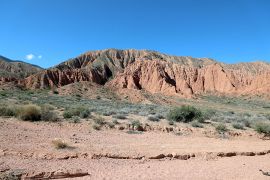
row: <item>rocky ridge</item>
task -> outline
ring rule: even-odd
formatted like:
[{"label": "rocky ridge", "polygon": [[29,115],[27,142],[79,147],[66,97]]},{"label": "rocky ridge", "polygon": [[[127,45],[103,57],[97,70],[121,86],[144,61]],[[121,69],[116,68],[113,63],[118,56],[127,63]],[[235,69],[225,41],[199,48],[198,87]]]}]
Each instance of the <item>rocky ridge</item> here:
[{"label": "rocky ridge", "polygon": [[235,94],[258,95],[269,93],[270,87],[270,64],[262,62],[231,64],[226,64],[218,62],[208,58],[197,58],[166,55],[155,51],[139,50],[128,50],[106,49],[108,50],[92,51],[88,52],[77,57],[64,62],[58,65],[30,76],[19,82],[22,85],[30,89],[49,88],[61,87],[73,83],[86,81],[106,86],[115,90],[127,89],[138,90],[144,90],[153,93],[159,93],[167,95],[177,95],[187,97],[191,97],[196,94],[207,93]]}]

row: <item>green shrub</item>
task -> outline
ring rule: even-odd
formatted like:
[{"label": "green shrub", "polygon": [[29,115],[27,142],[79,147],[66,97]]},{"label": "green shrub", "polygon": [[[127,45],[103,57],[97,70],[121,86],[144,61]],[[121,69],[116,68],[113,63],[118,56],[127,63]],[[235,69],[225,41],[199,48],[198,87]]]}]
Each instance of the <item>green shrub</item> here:
[{"label": "green shrub", "polygon": [[27,121],[40,121],[41,119],[41,108],[39,106],[35,105],[23,105],[25,106],[21,106],[18,110],[17,116],[21,119]]},{"label": "green shrub", "polygon": [[270,123],[263,122],[259,122],[255,124],[254,128],[256,131],[257,132],[261,134],[266,134],[264,135],[270,136]]},{"label": "green shrub", "polygon": [[233,128],[238,129],[242,129],[243,131],[244,127],[243,124],[239,123],[233,123],[232,126]]},{"label": "green shrub", "polygon": [[171,109],[167,115],[167,119],[170,121],[183,122],[185,123],[190,122],[196,119],[202,119],[203,117],[202,112],[198,109],[192,106],[181,106],[183,107],[179,107]]},{"label": "green shrub", "polygon": [[224,124],[221,123],[217,125],[216,128],[215,128],[218,133],[223,133],[228,131],[227,126]]},{"label": "green shrub", "polygon": [[12,108],[8,106],[7,107],[3,106],[4,107],[0,107],[0,116],[15,116],[16,114],[16,112],[15,108]]}]

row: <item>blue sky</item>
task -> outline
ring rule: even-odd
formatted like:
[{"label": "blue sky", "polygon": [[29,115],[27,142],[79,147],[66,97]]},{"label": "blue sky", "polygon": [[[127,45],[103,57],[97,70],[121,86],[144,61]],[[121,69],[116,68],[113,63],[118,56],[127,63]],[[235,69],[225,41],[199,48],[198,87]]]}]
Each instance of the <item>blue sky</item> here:
[{"label": "blue sky", "polygon": [[270,62],[270,0],[264,0],[1,0],[0,23],[0,54],[12,59],[19,59],[45,67],[51,66],[90,50],[113,48],[128,49],[128,48],[157,50],[167,54],[198,57],[208,57],[229,63],[234,63],[246,61],[264,60]]}]

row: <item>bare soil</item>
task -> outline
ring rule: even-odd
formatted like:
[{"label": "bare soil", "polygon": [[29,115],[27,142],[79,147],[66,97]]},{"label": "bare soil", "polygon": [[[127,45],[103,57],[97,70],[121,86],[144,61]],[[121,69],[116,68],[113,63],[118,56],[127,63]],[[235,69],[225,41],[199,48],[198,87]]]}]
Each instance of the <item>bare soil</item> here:
[{"label": "bare soil", "polygon": [[[253,132],[246,131],[240,136],[226,138],[216,137],[207,137],[202,133],[196,133],[197,129],[193,128],[193,133],[186,135],[176,135],[172,133],[166,133],[158,131],[153,131],[131,134],[116,129],[96,131],[92,129],[88,121],[83,121],[77,124],[66,122],[55,123],[37,122],[36,123],[20,121],[12,118],[0,119],[0,173],[12,171],[21,171],[25,179],[31,177],[35,179],[47,177],[56,178],[95,179],[270,179],[259,170],[270,171],[270,141],[262,139]],[[60,139],[67,143],[69,147],[64,149],[56,149],[51,141],[56,139]]]}]

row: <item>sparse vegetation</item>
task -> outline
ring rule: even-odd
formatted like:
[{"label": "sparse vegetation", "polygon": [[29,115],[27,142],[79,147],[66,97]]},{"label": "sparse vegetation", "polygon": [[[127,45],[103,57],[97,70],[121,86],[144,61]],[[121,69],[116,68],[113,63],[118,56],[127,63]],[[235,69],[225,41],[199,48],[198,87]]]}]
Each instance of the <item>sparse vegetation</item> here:
[{"label": "sparse vegetation", "polygon": [[184,106],[180,107],[174,108],[170,110],[167,116],[167,119],[170,121],[183,122],[185,123],[190,122],[196,119],[201,119],[202,117],[202,112],[198,109],[192,106]]}]

